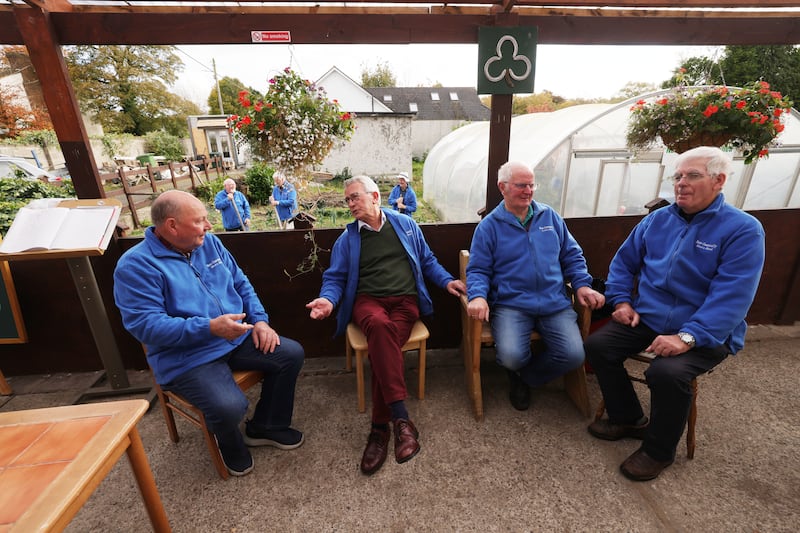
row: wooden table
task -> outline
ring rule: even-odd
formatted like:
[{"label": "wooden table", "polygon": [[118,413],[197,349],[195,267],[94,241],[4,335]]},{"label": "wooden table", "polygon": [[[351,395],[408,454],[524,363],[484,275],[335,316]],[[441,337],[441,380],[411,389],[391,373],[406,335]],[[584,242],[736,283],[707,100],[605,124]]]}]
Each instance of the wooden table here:
[{"label": "wooden table", "polygon": [[138,399],[0,413],[0,533],[9,531],[60,531],[64,529],[123,454],[127,454],[154,530],[158,532],[171,531],[136,425],[150,406],[146,400]]}]

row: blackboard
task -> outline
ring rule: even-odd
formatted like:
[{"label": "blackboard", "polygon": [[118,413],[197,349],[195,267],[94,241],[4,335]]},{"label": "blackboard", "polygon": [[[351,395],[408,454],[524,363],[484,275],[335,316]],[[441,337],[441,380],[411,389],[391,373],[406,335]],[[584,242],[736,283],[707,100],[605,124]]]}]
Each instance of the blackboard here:
[{"label": "blackboard", "polygon": [[0,261],[0,271],[2,274],[0,282],[0,344],[23,343],[28,341],[27,335],[22,318],[21,311],[14,286],[8,262],[6,261]]}]

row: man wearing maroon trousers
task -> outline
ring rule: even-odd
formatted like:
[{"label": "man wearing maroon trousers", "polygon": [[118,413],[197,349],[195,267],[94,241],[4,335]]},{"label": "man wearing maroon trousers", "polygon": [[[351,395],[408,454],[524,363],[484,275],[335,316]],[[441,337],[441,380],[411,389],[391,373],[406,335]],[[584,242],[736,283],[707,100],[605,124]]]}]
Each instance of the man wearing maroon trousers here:
[{"label": "man wearing maroon trousers", "polygon": [[423,278],[457,296],[465,291],[465,286],[442,267],[428,246],[418,225],[409,217],[381,207],[380,192],[374,181],[366,176],[357,176],[345,181],[345,200],[355,220],[348,225],[333,247],[330,266],[324,273],[320,296],[307,304],[312,319],[325,319],[337,308],[337,335],[343,334],[351,320],[360,327],[367,339],[371,370],[372,404],[372,427],[361,463],[361,472],[370,476],[384,464],[390,437],[390,421],[393,427],[395,458],[398,463],[404,463],[414,457],[420,450],[418,431],[409,417],[404,401],[407,396],[402,349],[418,316],[431,314],[433,310],[431,298]]}]

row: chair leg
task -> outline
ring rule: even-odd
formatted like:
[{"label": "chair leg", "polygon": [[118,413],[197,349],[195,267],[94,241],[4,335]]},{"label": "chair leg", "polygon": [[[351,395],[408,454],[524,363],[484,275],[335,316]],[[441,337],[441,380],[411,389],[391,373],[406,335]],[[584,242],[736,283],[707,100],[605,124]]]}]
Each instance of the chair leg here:
[{"label": "chair leg", "polygon": [[213,463],[217,471],[222,479],[226,479],[229,477],[229,473],[224,463],[215,437],[211,431],[207,427],[204,419],[201,415],[202,432]]},{"label": "chair leg", "polygon": [[175,421],[172,404],[167,396],[156,382],[154,380],[154,387],[156,391],[168,431],[171,440],[175,443],[179,442],[179,437]]},{"label": "chair leg", "polygon": [[597,421],[601,419],[605,411],[605,406],[604,399],[601,397],[598,407],[596,411],[594,420]]},{"label": "chair leg", "polygon": [[693,459],[695,450],[696,442],[695,430],[697,415],[697,407],[696,403],[697,397],[697,380],[693,379],[691,383],[692,398],[687,427],[686,441],[687,445],[687,455],[688,459]]},{"label": "chair leg", "polygon": [[577,407],[584,417],[589,417],[591,413],[591,409],[589,400],[584,366],[582,365],[564,375],[565,388],[570,398]]},{"label": "chair leg", "polygon": [[364,413],[366,409],[365,404],[365,395],[364,372],[364,359],[367,354],[367,352],[360,350],[355,350],[356,362],[357,393],[358,399],[358,408],[359,412]]},{"label": "chair leg", "polygon": [[423,400],[425,395],[426,361],[426,340],[422,339],[420,342],[418,362],[419,362],[418,381],[418,396],[420,400]]},{"label": "chair leg", "polygon": [[352,369],[352,363],[353,349],[350,343],[346,339],[346,371],[351,373]]}]

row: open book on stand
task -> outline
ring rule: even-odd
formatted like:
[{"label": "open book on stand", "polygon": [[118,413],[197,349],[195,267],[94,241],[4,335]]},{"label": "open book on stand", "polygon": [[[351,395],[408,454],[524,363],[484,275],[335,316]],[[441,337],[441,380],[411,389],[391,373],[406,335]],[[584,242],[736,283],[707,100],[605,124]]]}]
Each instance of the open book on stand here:
[{"label": "open book on stand", "polygon": [[115,199],[77,200],[49,199],[34,200],[19,210],[10,228],[0,244],[0,261],[4,254],[39,251],[85,251],[87,255],[101,254],[107,247],[115,229],[121,210],[121,203]]}]

